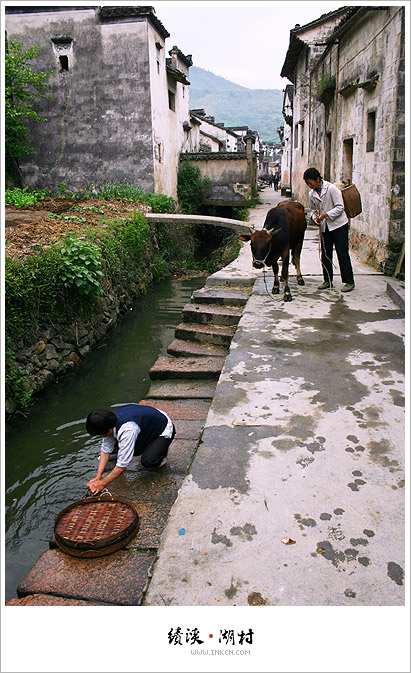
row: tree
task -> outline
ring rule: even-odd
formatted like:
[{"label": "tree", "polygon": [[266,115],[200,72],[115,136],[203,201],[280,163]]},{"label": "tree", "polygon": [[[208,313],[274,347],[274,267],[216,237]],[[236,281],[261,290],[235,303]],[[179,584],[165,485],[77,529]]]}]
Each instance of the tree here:
[{"label": "tree", "polygon": [[5,148],[6,174],[15,178],[20,182],[18,165],[19,159],[33,149],[30,142],[28,126],[29,120],[48,121],[45,117],[40,116],[35,108],[38,99],[51,97],[43,91],[49,84],[45,81],[53,71],[39,72],[33,72],[29,62],[39,54],[40,50],[35,44],[24,51],[22,45],[16,41],[6,41],[5,66]]},{"label": "tree", "polygon": [[211,192],[212,182],[208,177],[201,177],[200,168],[189,161],[185,160],[180,163],[178,175],[178,181],[177,192],[179,204],[183,212],[189,214],[200,214],[202,205]]}]

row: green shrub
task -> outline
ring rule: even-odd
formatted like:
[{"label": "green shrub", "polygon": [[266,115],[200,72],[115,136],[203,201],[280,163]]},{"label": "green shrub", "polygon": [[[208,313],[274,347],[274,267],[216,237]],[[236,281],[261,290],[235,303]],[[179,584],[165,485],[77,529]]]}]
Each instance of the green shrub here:
[{"label": "green shrub", "polygon": [[37,190],[32,192],[28,192],[28,187],[23,188],[25,189],[15,188],[5,190],[5,204],[13,204],[17,208],[19,208],[37,203],[38,201],[46,197],[48,193],[47,190]]},{"label": "green shrub", "polygon": [[26,381],[28,373],[22,371],[17,365],[14,352],[6,344],[5,353],[5,386],[8,396],[13,397],[18,407],[24,410],[29,406],[32,395],[32,391],[28,386]]},{"label": "green shrub", "polygon": [[211,179],[201,176],[200,168],[189,161],[184,160],[180,165],[178,175],[178,182],[177,191],[179,204],[183,212],[189,214],[200,214],[201,207],[211,190]]},{"label": "green shrub", "polygon": [[63,281],[69,289],[74,289],[80,297],[87,297],[91,298],[96,297],[101,293],[102,287],[99,279],[103,274],[101,267],[101,252],[98,246],[87,240],[80,239],[71,234],[66,234],[64,238],[64,243],[62,247],[55,246],[56,251],[59,251],[61,256],[61,277]]}]

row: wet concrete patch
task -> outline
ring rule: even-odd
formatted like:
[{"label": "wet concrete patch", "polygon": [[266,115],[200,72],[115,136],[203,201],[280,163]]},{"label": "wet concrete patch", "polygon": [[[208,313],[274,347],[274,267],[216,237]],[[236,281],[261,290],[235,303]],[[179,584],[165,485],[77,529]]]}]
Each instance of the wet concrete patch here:
[{"label": "wet concrete patch", "polygon": [[242,539],[249,541],[253,540],[253,536],[257,534],[257,530],[253,524],[246,523],[242,526],[232,527],[229,532],[233,535],[239,536]]},{"label": "wet concrete patch", "polygon": [[314,527],[317,525],[315,520],[311,518],[302,518],[300,514],[296,513],[298,514],[294,514],[294,517],[298,523],[300,528],[302,529],[305,527]]},{"label": "wet concrete patch", "polygon": [[[361,333],[361,326],[365,323],[379,322],[399,317],[398,311],[383,310],[373,313],[354,310],[342,301],[338,301],[330,306],[329,315],[318,318],[300,318],[298,323],[299,328],[294,331],[294,342],[287,338],[279,339],[275,346],[275,357],[273,362],[276,378],[298,374],[304,370],[305,387],[316,392],[313,403],[320,404],[324,411],[335,411],[341,406],[353,406],[366,397],[369,391],[367,386],[359,382],[356,374],[360,368],[368,369],[369,365],[359,362],[349,362],[354,336],[356,352],[372,353],[378,373],[386,379],[390,371],[401,371],[402,367],[404,346],[402,337],[390,333],[390,348],[387,352],[380,332]],[[265,333],[257,331],[251,333],[255,341],[265,342],[267,351],[268,342]],[[335,386],[335,381],[338,377],[345,381],[344,386]],[[278,320],[284,321],[287,316],[278,311]],[[256,376],[247,370],[246,378]],[[296,346],[301,353],[296,355]],[[290,315],[290,322],[296,319]]]},{"label": "wet concrete patch", "polygon": [[344,593],[345,596],[349,598],[355,598],[357,593],[349,589],[346,589]]},{"label": "wet concrete patch", "polygon": [[363,532],[366,536],[370,537],[374,537],[375,535],[375,534],[372,530],[366,529],[364,529]]},{"label": "wet concrete patch", "polygon": [[258,449],[258,440],[273,437],[273,428],[269,426],[261,426],[253,428],[253,436],[249,437],[250,427],[211,426],[205,428],[199,448],[192,463],[191,472],[193,479],[201,489],[233,488],[243,494],[248,492],[249,484],[247,476],[252,451]]},{"label": "wet concrete patch", "polygon": [[214,528],[212,532],[211,541],[214,545],[215,544],[221,543],[228,547],[231,547],[233,543],[232,542],[228,537],[224,535],[220,535],[220,534],[216,532],[216,528]]},{"label": "wet concrete patch", "polygon": [[234,584],[234,578],[232,578],[230,588],[225,590],[224,592],[226,596],[230,599],[234,598],[237,593],[238,588],[241,586],[241,582],[236,581],[236,584]]},{"label": "wet concrete patch", "polygon": [[399,565],[394,562],[389,562],[387,566],[387,574],[397,585],[402,586],[404,578],[404,570]]},{"label": "wet concrete patch", "polygon": [[360,545],[365,546],[369,544],[369,541],[363,538],[352,538],[351,537],[350,542],[354,547]]},{"label": "wet concrete patch", "polygon": [[252,592],[248,595],[247,599],[247,603],[251,606],[265,605],[269,604],[267,602],[259,592]]}]

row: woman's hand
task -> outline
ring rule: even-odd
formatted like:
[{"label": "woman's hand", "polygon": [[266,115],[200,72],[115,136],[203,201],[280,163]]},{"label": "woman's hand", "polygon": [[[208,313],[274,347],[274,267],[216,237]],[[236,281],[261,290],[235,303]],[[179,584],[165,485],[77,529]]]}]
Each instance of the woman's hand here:
[{"label": "woman's hand", "polygon": [[93,494],[94,495],[98,494],[104,487],[105,486],[102,480],[96,477],[92,479],[87,483],[87,486]]},{"label": "woman's hand", "polygon": [[326,212],[322,212],[317,218],[317,223],[320,224],[323,220],[327,218],[327,214]]}]

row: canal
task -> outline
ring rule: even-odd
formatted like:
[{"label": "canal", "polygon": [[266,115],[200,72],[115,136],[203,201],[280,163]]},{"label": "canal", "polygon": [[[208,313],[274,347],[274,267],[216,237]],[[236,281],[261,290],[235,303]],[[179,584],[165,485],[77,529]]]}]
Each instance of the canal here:
[{"label": "canal", "polygon": [[194,290],[204,286],[206,276],[187,279],[167,279],[151,287],[94,351],[72,372],[43,392],[27,416],[16,413],[6,425],[5,438],[5,600],[15,597],[17,586],[48,546],[56,516],[66,505],[85,496],[87,491],[86,483],[96,472],[101,439],[89,436],[85,430],[85,418],[93,408],[108,408],[116,404],[140,401],[147,392],[150,384],[149,369],[160,355],[164,355],[174,336],[175,327],[181,320],[181,312]]}]

